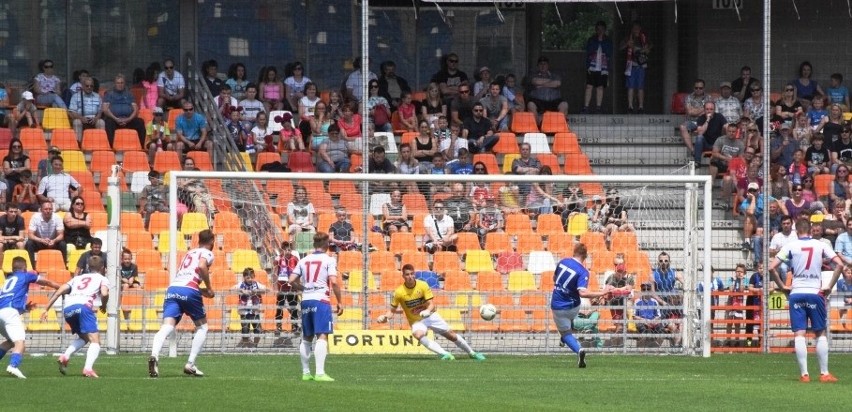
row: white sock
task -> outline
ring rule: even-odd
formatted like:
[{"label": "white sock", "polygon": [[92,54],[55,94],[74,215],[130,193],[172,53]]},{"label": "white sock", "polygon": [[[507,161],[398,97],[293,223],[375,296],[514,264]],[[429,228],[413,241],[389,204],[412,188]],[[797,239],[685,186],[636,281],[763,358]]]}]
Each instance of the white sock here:
[{"label": "white sock", "polygon": [[82,339],[78,338],[71,342],[71,343],[64,353],[64,356],[69,359],[75,353],[84,346],[87,342]]},{"label": "white sock", "polygon": [[206,339],[208,328],[207,324],[204,324],[196,328],[191,345],[190,356],[189,354],[188,363],[194,364],[196,359],[202,348]]},{"label": "white sock", "polygon": [[328,345],[327,341],[322,339],[318,339],[315,346],[314,351],[316,375],[325,375],[324,366],[326,357],[328,353]]},{"label": "white sock", "polygon": [[806,337],[802,336],[797,336],[794,338],[795,346],[795,351],[800,370],[800,375],[808,375],[807,362],[807,342]]},{"label": "white sock", "polygon": [[93,366],[99,355],[100,350],[101,346],[99,343],[91,343],[88,348],[85,362],[84,369],[88,370],[93,368]]},{"label": "white sock", "polygon": [[418,341],[429,350],[439,355],[443,355],[449,353],[442,348],[439,344],[431,340],[425,335]]},{"label": "white sock", "polygon": [[303,374],[310,374],[310,367],[309,362],[311,355],[311,343],[303,338],[300,345],[300,350],[299,350],[301,362],[303,370]]},{"label": "white sock", "polygon": [[821,374],[825,374],[829,373],[828,368],[828,364],[829,348],[826,336],[821,336],[817,338],[816,347],[816,353],[818,361]]},{"label": "white sock", "polygon": [[151,356],[152,356],[158,359],[161,350],[166,340],[170,334],[174,331],[175,327],[172,325],[166,324],[162,324],[159,331],[155,335],[153,340]]},{"label": "white sock", "polygon": [[462,336],[458,335],[457,334],[457,339],[455,343],[458,347],[469,354],[471,354],[475,353],[473,349],[471,347]]}]

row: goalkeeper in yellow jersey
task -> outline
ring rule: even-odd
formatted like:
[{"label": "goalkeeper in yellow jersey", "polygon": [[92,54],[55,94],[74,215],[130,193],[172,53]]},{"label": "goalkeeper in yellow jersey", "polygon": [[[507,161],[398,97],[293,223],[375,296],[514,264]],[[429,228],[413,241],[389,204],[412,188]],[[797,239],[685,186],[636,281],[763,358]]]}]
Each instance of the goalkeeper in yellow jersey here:
[{"label": "goalkeeper in yellow jersey", "polygon": [[405,282],[395,290],[389,311],[385,314],[379,316],[377,322],[384,323],[396,313],[404,313],[411,326],[413,336],[425,347],[440,356],[441,360],[454,361],[455,357],[436,342],[428,338],[427,333],[429,329],[453,342],[460,348],[468,353],[470,357],[478,361],[485,361],[485,356],[473,350],[463,337],[452,331],[449,325],[435,310],[432,291],[424,281],[415,279],[414,268],[412,264],[405,264],[402,269],[402,276]]}]

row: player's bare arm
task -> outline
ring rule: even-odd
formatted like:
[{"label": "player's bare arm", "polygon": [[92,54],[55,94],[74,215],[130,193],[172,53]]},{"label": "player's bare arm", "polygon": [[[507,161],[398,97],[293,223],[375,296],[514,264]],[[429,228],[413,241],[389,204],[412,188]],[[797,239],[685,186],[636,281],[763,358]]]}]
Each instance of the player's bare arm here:
[{"label": "player's bare arm", "polygon": [[330,275],[328,278],[331,284],[331,288],[336,298],[336,314],[339,316],[343,314],[343,309],[340,304],[342,300],[342,296],[337,275]]},{"label": "player's bare arm", "polygon": [[213,298],[215,296],[215,292],[213,291],[212,284],[210,280],[208,263],[206,259],[203,258],[199,260],[198,273],[199,276],[206,286],[206,289],[201,289],[202,295],[209,298]]},{"label": "player's bare arm", "polygon": [[109,290],[107,286],[103,284],[102,284],[100,288],[101,300],[101,305],[100,310],[102,313],[106,313],[107,308],[107,304],[109,300]]},{"label": "player's bare arm", "polygon": [[40,318],[41,322],[45,322],[47,320],[48,312],[49,310],[60,296],[70,293],[71,289],[68,284],[60,285],[50,298],[46,305],[45,309]]}]

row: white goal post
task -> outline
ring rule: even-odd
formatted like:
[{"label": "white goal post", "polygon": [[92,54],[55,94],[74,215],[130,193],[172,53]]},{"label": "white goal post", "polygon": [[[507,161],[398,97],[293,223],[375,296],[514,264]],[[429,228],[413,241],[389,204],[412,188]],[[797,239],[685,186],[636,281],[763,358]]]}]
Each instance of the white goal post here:
[{"label": "white goal post", "polygon": [[[326,185],[335,181],[350,181],[361,192],[362,208],[357,210],[350,206],[349,214],[362,216],[363,227],[353,229],[365,234],[372,232],[370,205],[370,184],[394,182],[398,183],[415,182],[420,184],[477,183],[512,183],[517,184],[550,183],[562,185],[590,183],[627,188],[636,201],[636,207],[643,207],[645,189],[659,186],[673,189],[670,193],[682,193],[682,204],[678,198],[676,203],[683,206],[681,222],[680,217],[670,218],[669,225],[684,226],[680,228],[673,227],[669,231],[675,239],[674,244],[682,246],[683,273],[697,274],[703,269],[702,281],[694,276],[684,276],[683,290],[691,293],[684,293],[683,301],[684,317],[681,330],[684,353],[710,357],[711,317],[699,315],[710,313],[711,297],[709,293],[695,294],[699,280],[705,285],[711,284],[712,248],[712,181],[709,176],[680,176],[664,175],[642,176],[555,175],[549,176],[489,175],[413,175],[292,173],[172,171],[168,179],[170,202],[169,222],[171,239],[167,266],[171,277],[176,271],[178,253],[176,240],[181,236],[176,206],[179,202],[178,188],[188,180],[218,181],[215,195],[227,199],[228,203],[239,210],[244,227],[260,229],[252,232],[250,248],[255,249],[261,256],[275,253],[264,248],[276,248],[284,229],[269,222],[266,213],[270,196],[275,197],[276,193],[265,193],[269,183],[277,180],[322,182]],[[364,325],[369,327],[370,319],[366,299],[362,299]],[[368,241],[363,243],[363,268],[369,268]],[[260,259],[265,264],[271,261],[271,256]],[[367,291],[368,282],[364,280],[363,291]],[[698,303],[695,296],[699,296],[703,299]],[[209,216],[211,222],[215,221],[215,216]],[[321,226],[318,231],[327,231]],[[682,244],[677,236],[682,235]],[[565,256],[564,252],[557,255]]]}]

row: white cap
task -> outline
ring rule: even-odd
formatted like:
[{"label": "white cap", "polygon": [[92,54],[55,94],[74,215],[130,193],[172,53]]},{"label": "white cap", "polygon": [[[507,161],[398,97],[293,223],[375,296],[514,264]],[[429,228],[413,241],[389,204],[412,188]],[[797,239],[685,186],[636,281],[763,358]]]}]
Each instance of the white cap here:
[{"label": "white cap", "polygon": [[34,100],[34,96],[33,96],[32,92],[28,91],[24,91],[22,94],[22,99],[25,100]]}]

